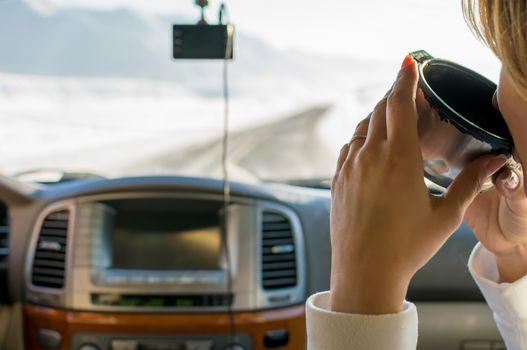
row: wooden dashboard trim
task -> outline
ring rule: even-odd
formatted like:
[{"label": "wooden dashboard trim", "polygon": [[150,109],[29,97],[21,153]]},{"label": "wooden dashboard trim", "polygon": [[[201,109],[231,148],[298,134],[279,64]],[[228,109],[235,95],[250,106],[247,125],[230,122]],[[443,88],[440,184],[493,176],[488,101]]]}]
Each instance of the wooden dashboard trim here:
[{"label": "wooden dashboard trim", "polygon": [[[48,329],[58,331],[62,336],[62,343],[59,350],[72,350],[72,341],[74,333],[123,333],[147,335],[162,334],[186,334],[229,333],[229,316],[224,313],[184,314],[167,314],[143,313],[145,314],[71,311],[27,304],[23,305],[24,328],[24,338],[26,348],[36,350],[45,349],[37,343],[37,330],[42,329]],[[306,332],[305,327],[305,312],[303,304],[293,307],[255,312],[239,312],[235,314],[237,332],[251,334],[253,342],[253,350],[264,350],[263,338],[266,332],[279,329],[287,329],[289,333],[289,342],[287,346],[279,349],[286,350],[296,350],[305,349]]]}]

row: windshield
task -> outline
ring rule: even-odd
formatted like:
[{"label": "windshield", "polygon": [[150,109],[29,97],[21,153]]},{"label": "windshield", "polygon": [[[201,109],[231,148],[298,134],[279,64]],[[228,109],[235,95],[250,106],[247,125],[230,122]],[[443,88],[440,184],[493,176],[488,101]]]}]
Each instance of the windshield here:
[{"label": "windshield", "polygon": [[[83,0],[47,0],[23,1],[0,1],[0,102],[1,134],[0,172],[11,175],[43,169],[58,169],[69,172],[91,173],[109,177],[164,174],[221,177],[221,138],[223,123],[222,62],[174,61],[171,57],[171,29],[173,23],[195,23],[200,15],[192,0],[167,1]],[[449,59],[468,66],[496,81],[500,63],[470,33],[463,20],[459,1],[377,0],[362,1],[310,0],[226,0],[230,19],[236,27],[235,60],[229,63],[230,109],[230,130],[229,167],[232,179],[284,181],[327,179],[331,178],[340,146],[349,140],[358,121],[365,117],[390,86],[406,53],[423,48],[437,57]],[[207,13],[209,21],[216,22],[219,1],[211,1]]]}]

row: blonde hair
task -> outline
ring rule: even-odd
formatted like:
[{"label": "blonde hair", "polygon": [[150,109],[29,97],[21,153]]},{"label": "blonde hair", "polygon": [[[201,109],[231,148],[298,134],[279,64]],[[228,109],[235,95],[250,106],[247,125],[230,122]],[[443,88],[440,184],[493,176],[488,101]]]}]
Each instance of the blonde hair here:
[{"label": "blonde hair", "polygon": [[502,62],[506,70],[510,76],[515,88],[523,98],[527,99],[527,0],[462,0],[463,13],[466,21],[475,35],[487,45],[497,56]]}]

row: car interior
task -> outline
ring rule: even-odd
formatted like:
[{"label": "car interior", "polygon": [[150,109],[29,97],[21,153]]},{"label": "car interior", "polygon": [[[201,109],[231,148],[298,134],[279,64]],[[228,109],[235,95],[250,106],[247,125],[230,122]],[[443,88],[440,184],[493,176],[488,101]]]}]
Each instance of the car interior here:
[{"label": "car interior", "polygon": [[[214,350],[307,349],[304,302],[311,294],[329,289],[331,254],[329,220],[332,176],[340,147],[352,135],[356,123],[365,117],[390,86],[403,53],[422,48],[460,60],[495,78],[497,62],[483,59],[476,39],[461,36],[457,45],[451,34],[464,25],[457,7],[438,0],[428,2],[375,0],[370,2],[307,1],[172,1],[4,0],[0,2],[0,112],[2,143],[0,162],[0,349],[124,350]],[[418,349],[505,349],[490,310],[469,273],[466,262],[477,240],[466,225],[462,225],[433,259],[413,278],[407,299],[417,304],[419,316]],[[394,13],[406,12],[416,17],[416,22],[398,25]],[[427,24],[429,29],[408,38],[400,33]],[[437,30],[439,22],[451,29]]]}]

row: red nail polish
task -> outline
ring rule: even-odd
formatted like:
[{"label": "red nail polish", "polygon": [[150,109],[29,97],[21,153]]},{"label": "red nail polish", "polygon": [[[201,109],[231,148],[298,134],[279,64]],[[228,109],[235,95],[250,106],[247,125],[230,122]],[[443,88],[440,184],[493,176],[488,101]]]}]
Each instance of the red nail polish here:
[{"label": "red nail polish", "polygon": [[414,63],[414,60],[412,56],[410,55],[406,55],[402,63],[401,67],[402,69],[406,68]]}]

